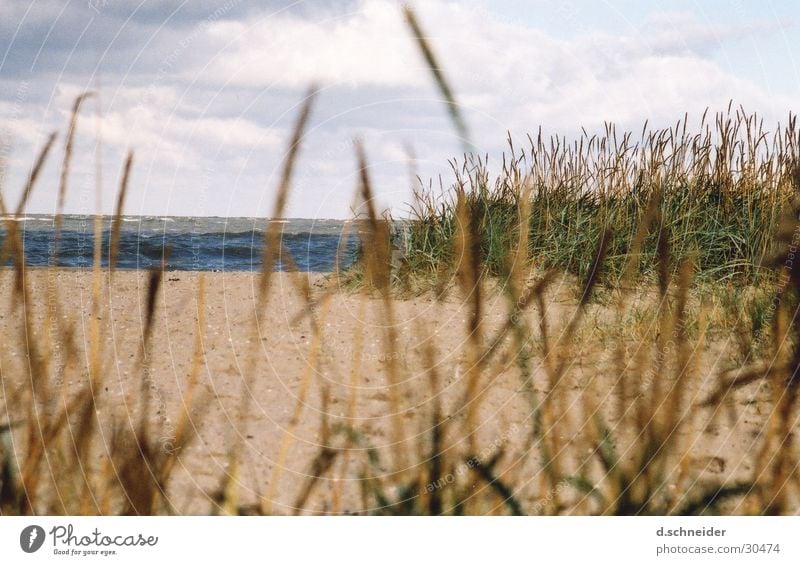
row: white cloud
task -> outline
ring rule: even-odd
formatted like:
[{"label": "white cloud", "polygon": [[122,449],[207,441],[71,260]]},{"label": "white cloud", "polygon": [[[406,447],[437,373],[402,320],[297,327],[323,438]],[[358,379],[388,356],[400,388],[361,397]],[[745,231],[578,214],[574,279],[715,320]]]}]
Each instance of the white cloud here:
[{"label": "white cloud", "polygon": [[[474,112],[486,114],[507,126],[534,127],[541,123],[554,128],[594,127],[605,120],[617,120],[629,125],[649,117],[674,115],[734,99],[752,107],[782,110],[797,100],[769,96],[755,85],[723,72],[707,55],[727,41],[774,30],[775,25],[729,26],[699,23],[686,14],[664,14],[649,20],[638,34],[621,37],[595,33],[567,41],[524,26],[497,20],[479,5],[435,0],[420,4],[422,22],[462,103]],[[398,89],[435,96],[423,62],[405,28],[396,3],[385,0],[362,0],[360,9],[334,18],[316,20],[290,15],[234,22],[221,22],[207,27],[208,42],[217,48],[212,63],[200,71],[201,80],[249,87],[298,89],[312,82],[356,88],[385,88],[390,96]],[[346,102],[349,92],[341,90],[330,93]]]},{"label": "white cloud", "polygon": [[343,16],[314,20],[290,14],[251,19],[247,21],[211,23],[206,30],[207,43],[218,50],[211,64],[203,70],[204,76],[233,85],[300,88],[315,82],[347,85],[354,87],[369,85],[388,86],[402,86],[421,83],[421,78],[415,70],[418,63],[408,37],[396,3],[385,0],[364,1],[360,9]]},{"label": "white cloud", "polygon": [[792,22],[777,23],[753,21],[745,25],[728,25],[711,22],[698,22],[691,14],[683,12],[675,13],[659,13],[649,19],[641,31],[640,42],[648,47],[653,54],[673,55],[678,54],[691,54],[706,56],[729,42],[743,39],[749,36],[772,33],[792,25]]}]

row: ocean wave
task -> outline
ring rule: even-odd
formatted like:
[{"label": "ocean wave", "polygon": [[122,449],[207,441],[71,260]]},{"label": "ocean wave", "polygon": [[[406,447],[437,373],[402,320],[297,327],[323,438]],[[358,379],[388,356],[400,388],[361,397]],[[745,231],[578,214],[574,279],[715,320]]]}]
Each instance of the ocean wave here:
[{"label": "ocean wave", "polygon": [[[248,271],[260,269],[263,252],[263,231],[255,230],[231,232],[208,232],[128,231],[123,230],[120,237],[117,259],[119,268],[142,269],[157,267],[166,260],[166,268],[172,270],[213,270]],[[89,267],[93,264],[94,236],[92,230],[64,230],[56,248],[53,229],[25,230],[23,239],[26,263],[33,266],[46,266],[53,262],[53,255],[57,250],[56,265],[70,267]],[[339,234],[305,232],[280,235],[282,248],[278,252],[276,270],[284,270],[285,266],[281,261],[282,249],[288,250],[295,264],[303,271],[328,272],[335,268],[341,238]],[[102,265],[107,265],[111,232],[106,228],[102,234]],[[355,237],[348,240],[345,264],[352,259],[357,243]]]}]

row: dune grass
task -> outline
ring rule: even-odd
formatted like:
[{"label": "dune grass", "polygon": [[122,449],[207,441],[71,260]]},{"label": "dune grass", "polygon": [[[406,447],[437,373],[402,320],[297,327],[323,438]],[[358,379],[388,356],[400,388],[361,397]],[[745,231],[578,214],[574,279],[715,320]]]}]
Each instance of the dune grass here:
[{"label": "dune grass", "polygon": [[700,118],[698,131],[693,133],[687,116],[670,129],[645,131],[635,142],[629,132],[618,137],[614,126],[608,126],[604,136],[584,136],[570,144],[561,138],[529,138],[526,148],[517,148],[511,142],[495,177],[485,159],[471,157],[452,165],[455,181],[450,189],[436,191],[429,185],[418,190],[402,241],[409,270],[419,277],[452,270],[457,198],[462,192],[478,223],[481,251],[487,274],[501,276],[508,273],[508,251],[517,236],[519,209],[524,194],[530,209],[527,244],[530,257],[541,268],[558,268],[583,278],[592,263],[592,254],[607,226],[614,227],[605,264],[610,277],[619,278],[650,202],[658,208],[650,220],[659,222],[642,243],[636,272],[655,282],[659,246],[668,245],[676,263],[693,255],[699,279],[753,284],[772,271],[762,263],[770,253],[780,215],[794,195],[791,179],[798,140],[795,118],[768,135],[757,115],[730,111]]}]

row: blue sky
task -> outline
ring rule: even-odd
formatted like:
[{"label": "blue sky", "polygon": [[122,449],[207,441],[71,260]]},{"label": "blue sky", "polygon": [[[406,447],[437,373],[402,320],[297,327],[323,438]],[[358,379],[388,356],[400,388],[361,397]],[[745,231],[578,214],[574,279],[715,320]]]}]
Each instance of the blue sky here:
[{"label": "blue sky", "polygon": [[[646,0],[571,2],[550,1],[538,3],[527,0],[491,0],[488,4],[492,12],[531,27],[543,29],[554,36],[570,39],[587,32],[598,32],[621,35],[642,35],[649,22],[656,21],[668,14],[685,16],[694,25],[719,30],[719,43],[710,54],[711,59],[728,72],[759,82],[776,91],[788,94],[797,91],[800,80],[800,35],[797,28],[800,23],[800,8],[794,0],[767,0],[762,2],[718,0],[675,0],[667,2]],[[743,33],[748,27],[775,26],[772,33],[742,35],[734,40],[725,40],[723,29],[728,28],[739,28]],[[536,3],[544,9],[531,9]]]},{"label": "blue sky", "polygon": [[[410,200],[409,151],[417,158],[414,167],[424,178],[448,177],[448,160],[460,154],[461,146],[400,15],[400,3],[394,0],[138,0],[130,3],[107,0],[0,2],[0,135],[4,168],[2,189],[8,202],[16,201],[31,162],[49,131],[65,129],[73,98],[88,88],[101,93],[82,113],[66,211],[91,214],[96,208],[95,187],[101,186],[100,209],[111,212],[122,158],[129,148],[137,154],[127,210],[130,214],[246,216],[269,215],[289,128],[308,85],[315,81],[321,88],[289,206],[289,215],[305,217],[348,217],[356,182],[352,140],[357,136],[365,141],[381,205],[401,214]],[[425,0],[414,3],[467,116],[477,148],[497,164],[509,130],[518,141],[541,126],[545,132],[575,137],[582,128],[600,132],[606,119],[638,132],[646,119],[655,126],[672,124],[686,112],[698,118],[706,107],[721,111],[731,99],[762,115],[769,129],[800,107],[800,6],[789,1],[673,2],[514,0]],[[63,134],[29,206],[31,212],[53,212],[55,207]],[[101,139],[101,183],[96,179],[95,141]]]}]

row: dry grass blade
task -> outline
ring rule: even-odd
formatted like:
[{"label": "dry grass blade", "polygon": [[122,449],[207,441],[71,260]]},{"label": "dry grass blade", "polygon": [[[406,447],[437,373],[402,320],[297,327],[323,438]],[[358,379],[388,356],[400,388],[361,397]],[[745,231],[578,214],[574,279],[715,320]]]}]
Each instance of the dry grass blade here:
[{"label": "dry grass blade", "polygon": [[[429,464],[427,484],[437,484],[445,474],[447,448],[446,444],[447,422],[442,416],[442,404],[439,377],[436,367],[436,353],[433,338],[425,341],[423,351],[433,405],[430,417],[431,450],[428,460]],[[428,511],[430,515],[437,516],[443,514],[443,494],[440,488],[434,488],[428,495]]]},{"label": "dry grass blade", "polygon": [[73,104],[67,131],[57,199],[57,205],[55,219],[55,246],[57,251],[59,236],[61,228],[62,216],[66,197],[68,180],[71,160],[74,148],[74,139],[77,126],[77,122],[81,106],[85,100],[94,94],[86,92],[77,96]]},{"label": "dry grass blade", "polygon": [[501,454],[499,453],[488,462],[484,462],[476,456],[468,457],[465,459],[465,463],[472,468],[476,470],[477,475],[498,495],[501,500],[508,508],[511,514],[515,516],[521,516],[525,514],[521,505],[517,499],[512,489],[494,473],[493,468],[497,460]]},{"label": "dry grass blade", "polygon": [[[172,438],[167,438],[168,443],[162,446],[165,455],[158,471],[157,480],[160,485],[165,485],[172,473],[174,465],[184,448],[193,436],[192,430],[197,427],[192,420],[192,416],[196,411],[196,395],[199,376],[204,360],[203,343],[205,329],[206,311],[205,303],[206,289],[205,275],[201,274],[199,278],[196,303],[197,307],[197,321],[195,331],[194,353],[185,393],[182,396],[182,405],[179,417]],[[157,501],[152,501],[154,507]],[[191,423],[192,429],[188,429]],[[162,490],[158,491],[163,494]]]},{"label": "dry grass blade", "polygon": [[108,265],[110,273],[114,273],[116,267],[119,249],[122,225],[122,219],[129,180],[133,162],[133,152],[129,151],[125,160],[124,166],[119,188],[112,228],[111,238],[109,248],[109,256]]},{"label": "dry grass blade", "polygon": [[142,374],[140,390],[140,419],[138,435],[139,441],[146,442],[148,437],[148,425],[150,414],[151,389],[153,384],[150,363],[150,354],[151,338],[153,332],[157,300],[161,284],[163,280],[163,263],[161,269],[151,269],[148,275],[145,305],[145,315],[138,360],[138,364]]},{"label": "dry grass blade", "polygon": [[449,85],[429,43],[427,37],[423,31],[413,10],[409,5],[405,5],[403,9],[404,17],[423,56],[433,76],[434,80],[446,103],[449,114],[467,153],[474,152],[474,147],[467,126],[453,92]]},{"label": "dry grass blade", "polygon": [[[5,218],[6,235],[0,248],[0,265],[5,265],[10,253],[15,263],[19,275],[17,279],[17,290],[22,290],[22,281],[21,270],[24,263],[22,240],[17,225],[13,218],[9,217],[4,204],[0,211]],[[14,217],[19,217],[24,211],[31,194],[49,153],[58,135],[54,132],[49,135],[32,168],[14,213]]]},{"label": "dry grass blade", "polygon": [[57,133],[53,132],[48,137],[46,142],[38,156],[30,173],[26,184],[15,211],[15,216],[20,216],[24,211],[31,194],[48,155],[57,137]]},{"label": "dry grass blade", "polygon": [[[261,324],[267,305],[272,276],[278,259],[282,263],[288,265],[291,272],[298,272],[297,267],[290,254],[283,245],[281,239],[282,224],[278,221],[283,218],[291,186],[293,173],[318,90],[312,86],[307,93],[294,126],[293,133],[284,159],[272,216],[265,229],[261,271],[259,279],[257,308],[254,318],[254,334],[262,335]],[[232,441],[228,456],[230,469],[237,469],[246,426],[244,422],[252,400],[250,382],[254,377],[257,361],[254,339],[249,356],[249,362],[243,379],[239,404],[239,415],[240,429],[236,431],[237,437]],[[260,500],[260,511],[265,514],[271,513],[274,494],[269,490]],[[296,285],[307,304],[311,304],[310,290],[307,282],[301,278],[295,279]],[[234,489],[235,474],[229,472],[220,490],[224,494]],[[277,488],[281,471],[277,465],[268,489]],[[229,509],[233,502],[225,500],[222,505]],[[288,450],[289,440],[286,436],[282,444]],[[312,315],[312,327],[317,328],[316,320]],[[310,381],[310,372],[305,381]]]},{"label": "dry grass blade", "polygon": [[[315,330],[305,370],[292,414],[281,441],[279,450],[268,485],[267,489],[261,501],[261,513],[267,515],[271,514],[275,497],[279,489],[281,477],[286,464],[288,455],[295,438],[296,430],[306,406],[307,398],[311,385],[313,377],[317,376],[320,354],[324,337],[319,330]],[[320,314],[320,325],[324,326],[330,303],[326,302]],[[295,509],[302,506],[295,505]],[[321,454],[322,460],[326,459]]]},{"label": "dry grass blade", "polygon": [[320,423],[320,430],[318,434],[320,449],[311,462],[309,471],[306,475],[306,479],[293,505],[295,515],[299,515],[306,506],[307,502],[315,488],[333,466],[340,450],[333,447],[331,429],[329,423],[329,414],[330,391],[327,384],[323,384],[321,392]]},{"label": "dry grass blade", "polygon": [[788,366],[760,363],[754,366],[745,367],[723,374],[721,382],[717,389],[698,405],[700,407],[711,407],[719,405],[730,394],[736,390],[758,381],[776,374],[786,374]]},{"label": "dry grass blade", "polygon": [[309,119],[317,91],[316,87],[311,87],[307,93],[297,119],[284,161],[273,212],[265,231],[264,248],[262,259],[262,268],[259,289],[259,313],[264,310],[269,285],[275,262],[281,248],[280,237],[282,225],[277,221],[283,218],[295,165]]},{"label": "dry grass blade", "polygon": [[[484,362],[488,363],[501,346],[509,331],[513,329],[515,322],[525,311],[529,306],[533,299],[542,299],[548,287],[552,284],[559,274],[556,270],[549,270],[534,284],[530,285],[524,289],[515,304],[514,308],[502,328],[498,330],[495,336],[490,342],[490,344],[486,352],[483,356]],[[544,335],[546,336],[547,332],[545,328]]]},{"label": "dry grass blade", "polygon": [[459,188],[457,210],[457,230],[455,240],[455,255],[458,262],[456,274],[463,298],[469,306],[466,329],[467,335],[466,356],[466,384],[463,403],[466,421],[466,430],[471,452],[475,452],[477,439],[475,434],[481,401],[480,386],[483,364],[482,322],[483,306],[481,275],[481,252],[479,241],[477,218],[474,210],[470,207],[464,190]]},{"label": "dry grass blade", "polygon": [[[364,322],[367,304],[366,297],[361,296],[355,320],[356,327],[353,342],[353,353],[348,384],[348,390],[347,410],[346,414],[348,423],[355,421],[358,413],[358,394],[362,379],[362,361],[364,337]],[[344,443],[341,471],[341,476],[346,478],[350,462],[350,451],[353,446],[352,436],[348,434]],[[345,481],[337,481],[334,485],[334,491],[332,509],[332,514],[339,514]]]},{"label": "dry grass blade", "polygon": [[368,231],[365,246],[367,280],[369,285],[380,292],[385,317],[384,324],[386,334],[388,373],[387,390],[391,412],[393,452],[396,467],[401,470],[406,469],[406,458],[403,444],[405,437],[403,415],[400,367],[396,350],[398,339],[397,330],[395,322],[394,303],[391,295],[390,236],[388,221],[379,218],[376,210],[366,156],[362,142],[356,141],[355,146],[360,178],[361,195],[367,210]]},{"label": "dry grass blade", "polygon": [[610,228],[606,228],[601,235],[596,252],[588,273],[587,278],[583,286],[584,289],[580,301],[580,308],[579,312],[587,305],[598,282],[603,265],[613,236],[613,232]]}]

